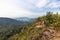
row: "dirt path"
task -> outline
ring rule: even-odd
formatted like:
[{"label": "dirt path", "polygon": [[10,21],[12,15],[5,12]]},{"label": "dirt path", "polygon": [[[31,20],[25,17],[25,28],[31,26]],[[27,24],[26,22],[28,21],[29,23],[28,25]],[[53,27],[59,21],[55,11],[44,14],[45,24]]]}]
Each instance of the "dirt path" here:
[{"label": "dirt path", "polygon": [[57,32],[56,35],[57,36],[53,39],[56,40],[60,40],[60,32]]},{"label": "dirt path", "polygon": [[40,35],[35,38],[31,40],[60,40],[60,31],[59,33],[56,29],[52,28],[45,28],[47,29],[43,30],[43,32],[39,34]]}]

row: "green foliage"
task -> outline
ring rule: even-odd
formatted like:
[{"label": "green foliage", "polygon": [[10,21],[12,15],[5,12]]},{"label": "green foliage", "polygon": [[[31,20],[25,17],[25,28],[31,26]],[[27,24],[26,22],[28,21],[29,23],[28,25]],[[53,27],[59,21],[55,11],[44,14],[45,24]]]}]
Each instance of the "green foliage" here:
[{"label": "green foliage", "polygon": [[[53,12],[47,12],[47,14],[38,18],[32,23],[27,26],[28,27],[23,27],[21,31],[19,31],[19,34],[17,31],[19,30],[15,31],[17,32],[17,33],[9,37],[7,40],[31,40],[31,38],[36,37],[37,37],[39,33],[40,33],[45,29],[43,28],[38,28],[40,29],[36,28],[35,24],[40,21],[44,21],[45,23],[44,22],[46,28],[47,27],[53,27],[57,29],[59,32],[60,30],[60,14],[56,13],[58,14],[53,14]],[[4,38],[3,36],[2,40]],[[13,29],[15,30],[17,29]],[[9,34],[8,32],[7,34]],[[14,31],[14,33],[15,33],[15,32]]]},{"label": "green foliage", "polygon": [[34,28],[36,27],[32,25],[36,25],[34,24],[42,20],[43,21],[45,22],[45,26],[50,27],[55,27],[59,32],[60,30],[60,16],[57,12],[57,14],[53,14],[53,12],[47,12],[47,14],[43,16],[36,19],[29,27],[25,27],[24,30],[23,29],[21,33],[17,33],[16,35],[10,37],[8,40],[31,40],[32,37],[37,37],[39,33],[43,31],[44,29],[45,28],[40,29]]},{"label": "green foliage", "polygon": [[22,31],[22,32],[13,36],[8,39],[9,40],[31,40],[32,37],[36,37],[38,34],[39,33],[43,31],[43,27],[42,29],[38,29],[34,27],[31,27],[27,28],[23,30]]},{"label": "green foliage", "polygon": [[20,33],[23,28],[24,27],[31,23],[32,22],[28,22],[18,21],[14,19],[6,18],[0,18],[0,40],[6,40],[11,36],[15,35],[16,33]]}]

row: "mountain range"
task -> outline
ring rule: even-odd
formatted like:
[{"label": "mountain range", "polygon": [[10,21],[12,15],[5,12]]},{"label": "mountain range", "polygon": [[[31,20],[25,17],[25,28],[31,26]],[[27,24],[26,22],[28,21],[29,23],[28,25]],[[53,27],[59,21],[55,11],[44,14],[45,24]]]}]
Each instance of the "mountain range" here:
[{"label": "mountain range", "polygon": [[19,18],[14,18],[19,21],[30,22],[28,21],[32,22],[37,18],[33,18],[25,17],[17,17]]},{"label": "mountain range", "polygon": [[28,18],[24,17],[18,18],[10,18],[0,17],[0,40],[8,40],[5,38],[7,38],[15,34],[20,32],[23,28],[32,23],[32,21],[36,20],[33,18]]}]

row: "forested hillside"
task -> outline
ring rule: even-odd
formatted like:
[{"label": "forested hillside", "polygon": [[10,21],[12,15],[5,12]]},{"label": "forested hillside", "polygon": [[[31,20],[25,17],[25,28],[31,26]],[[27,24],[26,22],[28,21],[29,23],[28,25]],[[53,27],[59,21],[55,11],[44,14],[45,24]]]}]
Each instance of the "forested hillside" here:
[{"label": "forested hillside", "polygon": [[11,36],[15,35],[17,33],[21,32],[21,28],[22,30],[24,26],[25,27],[32,22],[28,22],[18,21],[14,19],[1,17],[0,20],[0,40],[6,40]]},{"label": "forested hillside", "polygon": [[[9,38],[8,38],[8,40],[51,40],[47,38],[51,38],[51,36],[53,36],[52,38],[54,38],[54,36],[55,34],[54,34],[55,32],[60,32],[60,14],[57,13],[55,14],[53,12],[47,12],[47,14],[36,19],[33,23],[30,24],[30,25],[22,29],[21,32],[14,35]],[[47,31],[47,33],[49,36],[45,35],[46,32]],[[52,32],[50,30],[52,30]],[[53,35],[51,35],[52,33]],[[56,31],[54,32],[54,31]],[[53,30],[54,30],[54,31]],[[50,33],[51,32],[51,33]],[[50,35],[49,34],[50,34]]]},{"label": "forested hillside", "polygon": [[[55,37],[56,38],[57,34],[60,35],[60,14],[58,13],[55,14],[53,12],[47,12],[46,15],[44,15],[37,18],[37,19],[34,20],[33,22],[30,21],[31,22],[19,21],[14,19],[10,19],[10,18],[0,18],[0,40],[49,40]],[[46,32],[47,32],[47,35]],[[57,33],[57,34],[56,33]],[[51,35],[52,34],[52,35]],[[55,34],[56,34],[56,35]],[[60,37],[59,38],[60,38]]]}]

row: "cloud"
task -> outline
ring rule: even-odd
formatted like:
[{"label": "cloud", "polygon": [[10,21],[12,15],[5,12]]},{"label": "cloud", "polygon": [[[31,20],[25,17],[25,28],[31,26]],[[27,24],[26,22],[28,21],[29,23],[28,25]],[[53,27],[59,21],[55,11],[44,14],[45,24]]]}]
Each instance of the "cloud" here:
[{"label": "cloud", "polygon": [[59,8],[60,6],[60,1],[58,2],[53,2],[48,5],[48,7],[53,8]]},{"label": "cloud", "polygon": [[46,0],[38,0],[38,1],[35,5],[37,6],[35,7],[41,8],[46,6],[50,1]]},{"label": "cloud", "polygon": [[[29,1],[25,0],[27,1],[21,0],[24,1],[24,5],[23,3],[25,9],[33,12],[38,13],[42,12],[53,11],[57,9],[58,11],[59,9],[58,10],[60,3],[57,1],[59,0],[27,0]],[[45,13],[43,13],[43,14],[44,14]]]},{"label": "cloud", "polygon": [[60,9],[60,1],[56,0],[0,0],[0,17],[11,17],[9,18],[16,17],[25,17],[23,16],[28,17],[37,17],[45,14],[45,12],[50,11],[57,11],[55,12],[60,11],[59,7]]},{"label": "cloud", "polygon": [[23,16],[28,17],[32,17],[32,16],[34,17],[39,14],[35,14],[30,11],[27,10],[23,8],[23,4],[20,3],[22,3],[21,0],[0,0],[0,17],[11,17],[9,18],[18,17],[25,17]]}]

